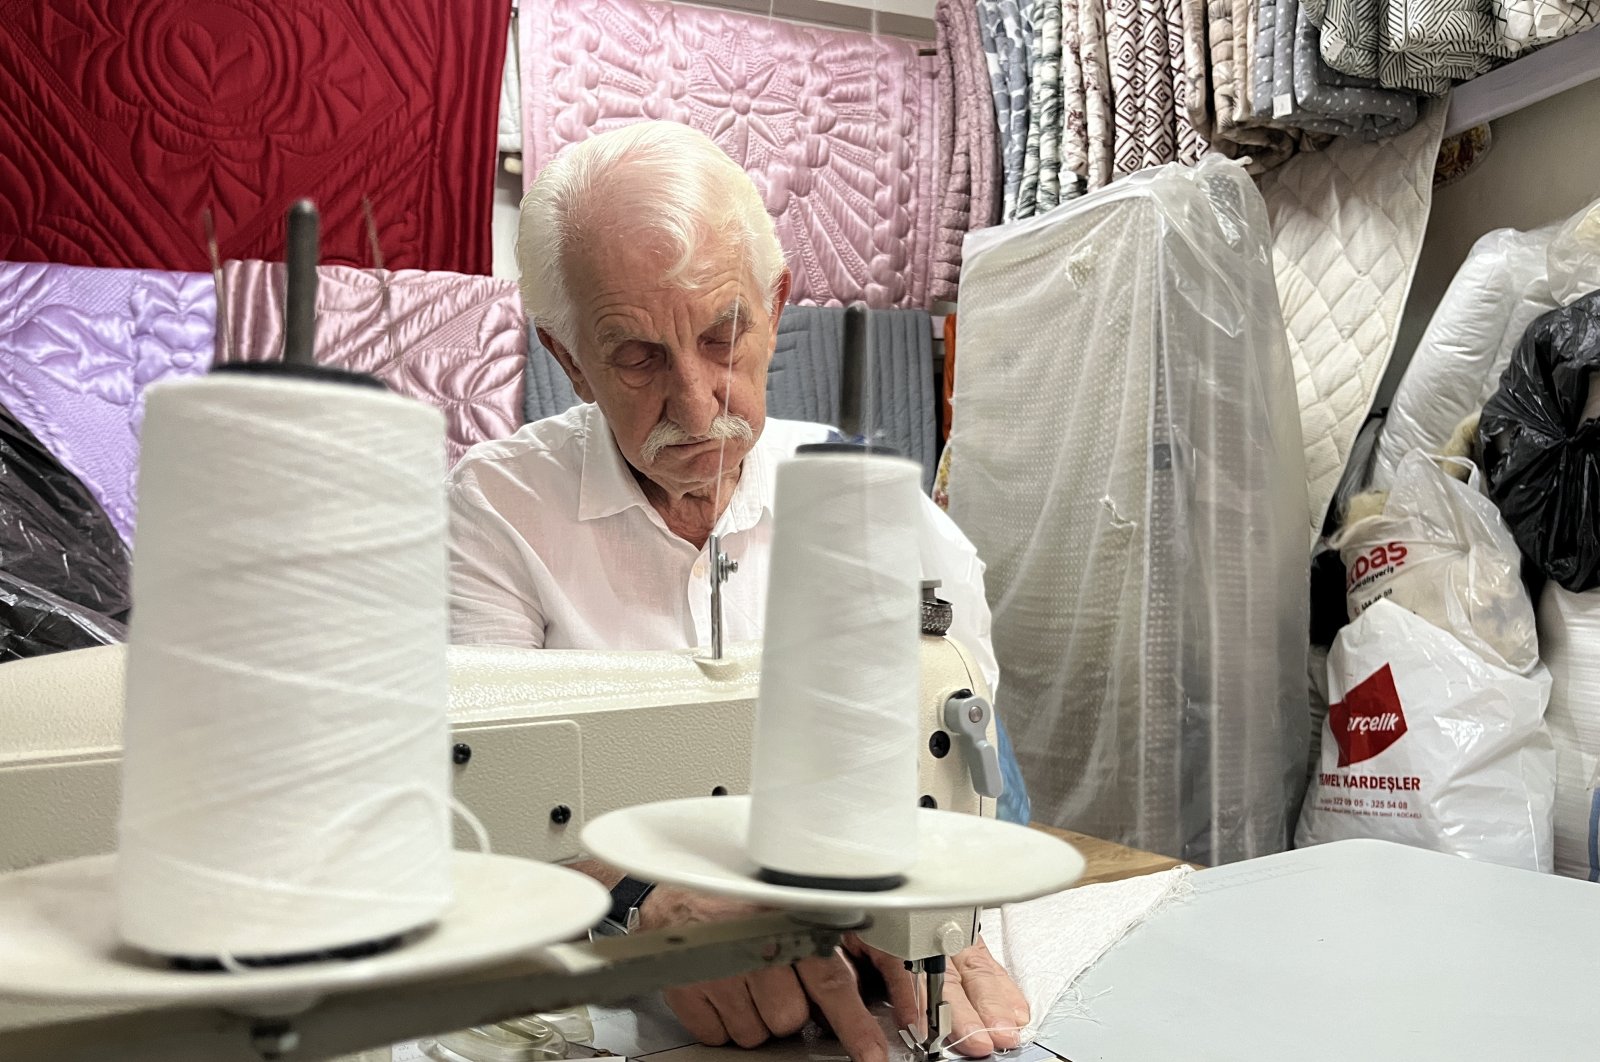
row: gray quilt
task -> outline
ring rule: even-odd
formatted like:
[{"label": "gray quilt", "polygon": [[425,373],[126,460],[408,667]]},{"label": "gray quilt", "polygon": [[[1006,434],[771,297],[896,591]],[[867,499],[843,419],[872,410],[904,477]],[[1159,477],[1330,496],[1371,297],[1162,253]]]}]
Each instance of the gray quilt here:
[{"label": "gray quilt", "polygon": [[1376,80],[1345,74],[1326,65],[1320,51],[1321,32],[1313,20],[1315,0],[1259,0],[1257,33],[1252,71],[1251,114],[1276,126],[1338,136],[1388,136],[1407,130],[1418,120],[1418,102],[1416,93],[1383,89]]},{"label": "gray quilt", "polygon": [[[927,312],[916,310],[882,310],[871,313],[873,374],[866,404],[867,431],[922,465],[924,491],[931,491],[937,458],[931,320]],[[781,320],[776,350],[767,378],[767,414],[774,417],[835,425],[839,419],[844,310],[840,308],[794,306],[786,309]],[[563,370],[530,328],[525,413],[528,422],[561,413],[579,402]]]}]

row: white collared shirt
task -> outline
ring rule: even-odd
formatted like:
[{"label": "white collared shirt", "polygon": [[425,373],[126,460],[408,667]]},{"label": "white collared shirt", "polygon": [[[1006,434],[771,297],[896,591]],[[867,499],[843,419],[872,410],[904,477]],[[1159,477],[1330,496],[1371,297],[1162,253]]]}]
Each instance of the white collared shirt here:
[{"label": "white collared shirt", "polygon": [[[597,406],[588,403],[524,427],[507,439],[481,443],[469,450],[450,475],[452,641],[564,649],[664,650],[710,645],[709,553],[672,533],[642,491]],[[723,587],[724,636],[730,642],[758,639],[762,633],[772,537],[775,466],[803,444],[827,439],[826,426],[768,418],[761,436],[745,459],[734,495],[715,527],[725,551],[740,567]],[[941,509],[924,496],[925,516],[920,544],[925,578],[942,579],[940,595],[952,603],[955,619],[951,632],[973,653],[993,689],[999,680],[990,639],[990,614],[983,589],[983,566],[970,542]]]}]

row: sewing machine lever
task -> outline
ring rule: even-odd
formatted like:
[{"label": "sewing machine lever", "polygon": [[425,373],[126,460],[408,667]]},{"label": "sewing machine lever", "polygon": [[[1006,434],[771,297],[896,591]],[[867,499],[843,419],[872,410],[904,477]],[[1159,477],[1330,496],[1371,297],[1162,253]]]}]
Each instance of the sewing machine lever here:
[{"label": "sewing machine lever", "polygon": [[970,772],[974,789],[980,796],[995,799],[1001,795],[1003,785],[997,748],[988,740],[987,733],[993,710],[988,701],[963,688],[948,698],[944,707],[944,723],[954,740],[961,748]]}]

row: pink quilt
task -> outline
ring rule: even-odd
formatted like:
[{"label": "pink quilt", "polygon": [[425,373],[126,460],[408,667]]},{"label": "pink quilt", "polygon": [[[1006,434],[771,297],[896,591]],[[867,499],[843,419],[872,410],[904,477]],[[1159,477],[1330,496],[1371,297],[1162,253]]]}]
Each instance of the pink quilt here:
[{"label": "pink quilt", "polygon": [[[522,423],[523,379],[527,355],[523,313],[514,281],[441,272],[405,270],[380,274],[344,266],[319,267],[316,348],[318,362],[376,375],[396,392],[437,405],[446,415],[449,460],[453,463],[472,444],[509,435]],[[273,360],[281,358],[284,275],[282,263],[231,261],[224,264],[222,302],[226,333],[218,338],[218,361]]]},{"label": "pink quilt", "polygon": [[646,0],[542,0],[520,11],[524,133],[528,182],[560,149],[589,135],[645,119],[668,119],[691,125],[711,136],[752,174],[775,220],[795,278],[792,298],[810,304],[835,305],[861,299],[876,307],[926,305],[933,220],[928,190],[936,146],[931,90],[932,67],[909,40],[803,26],[781,20]]},{"label": "pink quilt", "polygon": [[0,403],[91,491],[124,539],[131,541],[135,512],[135,479],[143,397],[146,387],[165,378],[202,374],[211,362],[216,308],[214,283],[209,274],[95,268],[47,264],[0,263]]}]

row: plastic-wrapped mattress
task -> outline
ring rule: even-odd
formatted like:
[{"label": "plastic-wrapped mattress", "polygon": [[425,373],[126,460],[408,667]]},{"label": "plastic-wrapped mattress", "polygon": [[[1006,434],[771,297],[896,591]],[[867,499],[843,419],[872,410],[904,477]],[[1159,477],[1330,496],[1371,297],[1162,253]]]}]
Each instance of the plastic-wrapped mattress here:
[{"label": "plastic-wrapped mattress", "polygon": [[1292,825],[1288,806],[1303,777],[1309,729],[1306,682],[1308,603],[1305,533],[1309,512],[1295,387],[1273,275],[1266,207],[1242,166],[1210,155],[1197,166],[1151,169],[1028,222],[972,234],[965,244],[959,336],[962,363],[954,395],[950,511],[984,557],[1001,681],[998,693],[1040,821],[1213,865],[1283,849]]}]

